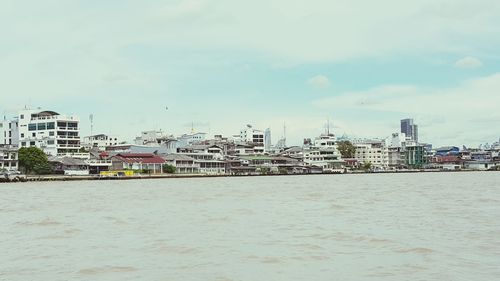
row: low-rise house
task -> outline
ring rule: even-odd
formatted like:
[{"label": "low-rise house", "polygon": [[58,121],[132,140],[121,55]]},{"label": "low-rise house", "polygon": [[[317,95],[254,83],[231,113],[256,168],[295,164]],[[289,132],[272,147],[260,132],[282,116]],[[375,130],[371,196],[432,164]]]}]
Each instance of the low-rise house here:
[{"label": "low-rise house", "polygon": [[257,174],[255,166],[250,166],[248,165],[248,161],[240,159],[229,159],[231,160],[226,160],[226,165],[227,173],[233,175],[253,175]]},{"label": "low-rise house", "polygon": [[494,169],[498,166],[500,166],[500,163],[498,163],[491,161],[483,161],[480,160],[476,161],[468,161],[464,162],[464,167],[465,169],[474,170],[484,171]]},{"label": "low-rise house", "polygon": [[120,153],[110,158],[112,162],[112,170],[132,170],[147,171],[154,174],[163,173],[163,166],[165,163],[164,159],[154,154],[148,153],[141,153],[133,154]]},{"label": "low-rise house", "polygon": [[462,160],[459,156],[455,155],[445,155],[439,156],[439,155],[431,158],[431,162],[430,164],[432,168],[437,168],[445,170],[460,170],[463,166],[464,160]]},{"label": "low-rise house", "polygon": [[52,167],[54,173],[58,174],[71,175],[89,175],[89,166],[84,159],[61,156],[49,156],[48,160]]},{"label": "low-rise house", "polygon": [[181,154],[170,154],[163,157],[162,157],[166,162],[166,164],[173,165],[176,169],[176,173],[185,174],[192,174],[199,173],[200,171],[200,164],[193,158],[187,155]]},{"label": "low-rise house", "polygon": [[18,160],[18,149],[12,146],[7,145],[3,145],[1,146],[0,147],[0,171],[4,170],[11,171],[17,171],[19,167]]}]

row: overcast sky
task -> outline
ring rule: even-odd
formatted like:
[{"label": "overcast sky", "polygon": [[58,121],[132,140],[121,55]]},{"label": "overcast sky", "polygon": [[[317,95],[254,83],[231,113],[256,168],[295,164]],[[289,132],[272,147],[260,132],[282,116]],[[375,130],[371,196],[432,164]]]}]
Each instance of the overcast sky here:
[{"label": "overcast sky", "polygon": [[286,0],[179,0],[175,1],[73,0],[1,0],[0,8],[0,110],[9,116],[26,105],[80,116],[83,135],[90,132],[89,113],[95,116],[95,132],[117,135],[129,140],[143,130],[160,129],[176,134],[189,132],[193,123],[196,131],[234,135],[247,123],[259,128],[271,127],[274,143],[283,133],[283,123],[286,123],[289,144],[299,144],[304,137],[314,137],[323,131],[327,119],[331,120],[333,131],[338,135],[345,134],[358,137],[385,137],[399,130],[399,118],[413,117],[419,126],[420,140],[438,145],[471,145],[498,140],[500,134],[500,0],[428,0],[412,1],[390,0],[323,0],[294,1]]}]

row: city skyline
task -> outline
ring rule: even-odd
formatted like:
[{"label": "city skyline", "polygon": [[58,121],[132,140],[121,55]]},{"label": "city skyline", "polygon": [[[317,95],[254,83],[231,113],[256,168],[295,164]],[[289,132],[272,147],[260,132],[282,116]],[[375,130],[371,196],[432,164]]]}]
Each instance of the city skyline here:
[{"label": "city skyline", "polygon": [[499,135],[500,73],[499,40],[500,21],[496,15],[500,8],[498,1],[419,1],[415,3],[384,1],[375,3],[330,1],[269,2],[201,1],[150,1],[143,3],[124,1],[79,1],[32,3],[7,2],[0,4],[0,11],[4,37],[0,57],[1,109],[8,118],[26,105],[45,108],[80,116],[82,135],[90,134],[89,114],[95,115],[94,133],[116,134],[130,140],[144,130],[162,129],[175,134],[189,132],[193,123],[197,130],[211,133],[236,134],[243,125],[249,123],[260,129],[272,128],[273,143],[280,137],[284,121],[287,125],[287,138],[290,144],[299,144],[304,137],[314,137],[323,131],[327,119],[331,120],[335,134],[359,137],[386,137],[399,130],[399,119],[412,118],[419,125],[419,141],[438,145],[476,145],[497,140]]}]

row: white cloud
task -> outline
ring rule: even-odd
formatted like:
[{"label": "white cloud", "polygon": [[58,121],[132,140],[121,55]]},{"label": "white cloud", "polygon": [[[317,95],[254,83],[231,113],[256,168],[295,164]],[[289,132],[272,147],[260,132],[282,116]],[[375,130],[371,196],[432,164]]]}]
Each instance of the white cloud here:
[{"label": "white cloud", "polygon": [[[500,111],[498,107],[500,103],[500,73],[492,75],[464,81],[455,87],[445,88],[426,88],[409,85],[388,85],[357,92],[347,92],[334,97],[323,98],[313,101],[313,105],[319,108],[327,109],[332,112],[349,110],[367,118],[360,117],[357,122],[366,122],[363,127],[368,128],[373,120],[368,116],[377,116],[376,121],[384,114],[389,114],[404,117],[412,116],[421,121],[419,132],[422,140],[435,141],[439,144],[445,144],[450,141],[456,144],[476,144],[489,138],[496,139],[500,136],[500,131],[496,121],[500,119]],[[389,133],[390,126],[380,132]],[[362,130],[354,133],[362,134]]]},{"label": "white cloud", "polygon": [[464,69],[477,68],[482,66],[484,64],[478,59],[473,57],[467,56],[455,62],[455,67],[458,68]]},{"label": "white cloud", "polygon": [[331,85],[330,81],[326,76],[322,75],[317,75],[307,80],[307,83],[312,86],[316,88],[322,89],[327,88]]}]

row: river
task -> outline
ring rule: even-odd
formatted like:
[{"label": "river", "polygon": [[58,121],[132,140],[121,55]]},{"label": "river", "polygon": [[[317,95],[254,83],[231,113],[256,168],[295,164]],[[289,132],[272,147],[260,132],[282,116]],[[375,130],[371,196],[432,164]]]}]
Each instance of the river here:
[{"label": "river", "polygon": [[116,181],[47,182],[0,184],[0,280],[12,281],[19,280],[148,280],[216,280],[220,281],[287,280],[500,280],[500,172],[460,172],[453,173],[378,174],[164,179]]}]

